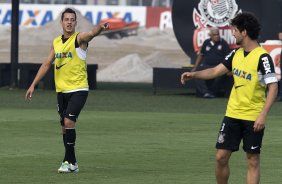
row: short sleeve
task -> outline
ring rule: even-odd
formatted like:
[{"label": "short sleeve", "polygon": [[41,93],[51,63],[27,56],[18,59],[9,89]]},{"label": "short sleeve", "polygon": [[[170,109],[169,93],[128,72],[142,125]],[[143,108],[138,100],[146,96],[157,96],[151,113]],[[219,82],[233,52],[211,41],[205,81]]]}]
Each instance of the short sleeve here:
[{"label": "short sleeve", "polygon": [[278,81],[276,75],[273,61],[270,55],[266,53],[267,54],[262,54],[259,60],[258,69],[259,74],[261,74],[263,78],[265,84],[273,83]]},{"label": "short sleeve", "polygon": [[232,71],[232,61],[236,51],[236,49],[235,49],[231,51],[225,58],[222,63],[229,71]]}]

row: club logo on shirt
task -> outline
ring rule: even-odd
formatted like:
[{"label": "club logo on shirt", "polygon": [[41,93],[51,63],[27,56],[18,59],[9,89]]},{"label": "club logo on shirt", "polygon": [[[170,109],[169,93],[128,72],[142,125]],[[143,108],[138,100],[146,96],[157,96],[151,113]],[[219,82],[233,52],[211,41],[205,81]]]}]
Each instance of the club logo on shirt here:
[{"label": "club logo on shirt", "polygon": [[245,71],[239,69],[233,68],[232,72],[233,74],[234,75],[247,80],[251,81],[252,77],[253,76],[249,73],[248,73]]},{"label": "club logo on shirt", "polygon": [[56,60],[58,57],[59,59],[66,58],[72,58],[72,52],[59,52],[61,53],[56,53],[55,56]]},{"label": "club logo on shirt", "polygon": [[217,50],[222,50],[222,45],[218,45]]}]

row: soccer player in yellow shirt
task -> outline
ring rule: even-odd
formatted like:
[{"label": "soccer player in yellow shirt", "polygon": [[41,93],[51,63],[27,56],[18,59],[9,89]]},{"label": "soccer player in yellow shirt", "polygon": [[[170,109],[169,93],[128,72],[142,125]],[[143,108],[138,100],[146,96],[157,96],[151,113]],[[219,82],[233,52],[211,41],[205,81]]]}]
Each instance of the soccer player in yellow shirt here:
[{"label": "soccer player in yellow shirt", "polygon": [[235,16],[231,21],[233,28],[233,34],[236,39],[236,43],[241,47],[234,50],[227,56],[223,62],[213,68],[205,70],[193,72],[186,72],[181,75],[181,81],[183,84],[188,80],[193,78],[202,79],[211,79],[232,71],[234,79],[234,83],[228,103],[225,115],[220,128],[216,145],[216,166],[215,173],[218,184],[227,184],[230,173],[229,164],[229,160],[233,151],[238,151],[241,140],[243,140],[243,149],[246,153],[248,168],[246,180],[248,184],[259,184],[260,178],[260,153],[267,115],[277,96],[278,89],[277,80],[272,59],[268,53],[258,44],[257,40],[261,28],[257,19],[252,13],[244,12]]},{"label": "soccer player in yellow shirt", "polygon": [[54,39],[49,54],[39,69],[35,78],[27,91],[25,96],[26,100],[31,100],[35,87],[38,83],[46,74],[54,62],[55,85],[57,94],[58,106],[58,112],[60,116],[60,121],[62,128],[63,136],[63,140],[65,148],[65,156],[61,165],[58,171],[60,173],[79,172],[75,154],[75,144],[76,138],[75,123],[87,99],[89,87],[88,88],[86,57],[87,55],[88,44],[92,39],[103,31],[109,29],[109,27],[107,23],[96,26],[88,32],[76,32],[75,29],[77,22],[76,12],[72,9],[68,8],[62,12],[61,19],[61,25],[63,29],[63,34]]}]

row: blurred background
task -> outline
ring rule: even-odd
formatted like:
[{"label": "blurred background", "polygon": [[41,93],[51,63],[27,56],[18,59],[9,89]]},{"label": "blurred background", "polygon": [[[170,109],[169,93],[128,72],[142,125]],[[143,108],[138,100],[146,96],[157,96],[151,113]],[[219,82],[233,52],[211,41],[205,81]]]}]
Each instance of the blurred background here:
[{"label": "blurred background", "polygon": [[[117,5],[136,6],[154,6],[167,7],[171,7],[173,0],[20,0],[20,3],[33,4],[71,4],[90,5]],[[0,0],[0,3],[9,3],[12,1],[10,0]]]}]

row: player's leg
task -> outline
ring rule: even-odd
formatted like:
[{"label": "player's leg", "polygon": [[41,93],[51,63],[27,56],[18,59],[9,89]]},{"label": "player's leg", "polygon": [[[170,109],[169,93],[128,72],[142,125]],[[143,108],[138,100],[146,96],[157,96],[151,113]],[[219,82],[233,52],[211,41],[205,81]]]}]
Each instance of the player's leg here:
[{"label": "player's leg", "polygon": [[[75,166],[77,166],[76,156],[75,153],[76,133],[75,124],[78,117],[86,101],[88,95],[88,91],[79,91],[71,94],[71,96],[68,102],[68,106],[66,112],[64,120],[64,124],[66,132],[66,140],[67,144],[66,149],[66,153],[69,160],[68,160],[70,164],[70,167]],[[77,167],[75,167],[75,171],[79,171]]]},{"label": "player's leg", "polygon": [[62,93],[58,93],[57,96],[57,110],[59,115],[60,121],[61,127],[62,125],[62,129],[63,141],[65,147],[66,145],[65,136],[64,121],[65,114],[67,106],[67,103],[64,97],[64,94]]},{"label": "player's leg", "polygon": [[[76,134],[75,125],[75,121],[73,121],[67,118],[65,118],[64,121],[65,125],[66,139],[66,158],[68,158],[69,168],[70,171],[73,171],[78,172],[78,168],[75,154],[75,150]],[[76,168],[73,168],[74,167]]]},{"label": "player's leg", "polygon": [[67,102],[66,95],[62,93],[58,93],[57,96],[57,102],[58,100],[57,109],[59,114],[61,127],[62,127],[62,136],[65,149],[65,155],[61,165],[58,170],[59,173],[64,173],[69,172],[69,165],[67,156],[66,145],[67,147],[66,140],[66,134],[64,126],[64,119],[67,106]]},{"label": "player's leg", "polygon": [[227,184],[230,173],[229,164],[229,160],[232,153],[233,152],[238,150],[239,148],[240,143],[242,135],[241,134],[240,124],[240,120],[235,119],[227,117],[224,117],[220,128],[216,145],[217,150],[216,155],[216,162],[215,171],[217,182],[219,184]]},{"label": "player's leg", "polygon": [[218,149],[216,153],[216,166],[215,171],[216,179],[218,184],[226,184],[228,183],[228,179],[230,174],[229,164],[229,160],[232,153],[230,150]]},{"label": "player's leg", "polygon": [[260,178],[260,154],[253,154],[247,153],[248,170],[247,175],[247,184],[259,184]]},{"label": "player's leg", "polygon": [[260,152],[262,144],[262,141],[264,133],[264,129],[258,132],[253,132],[253,127],[254,121],[244,121],[243,123],[244,127],[243,144],[243,148],[246,153],[248,167],[247,178],[247,184],[259,184],[260,178]]}]

